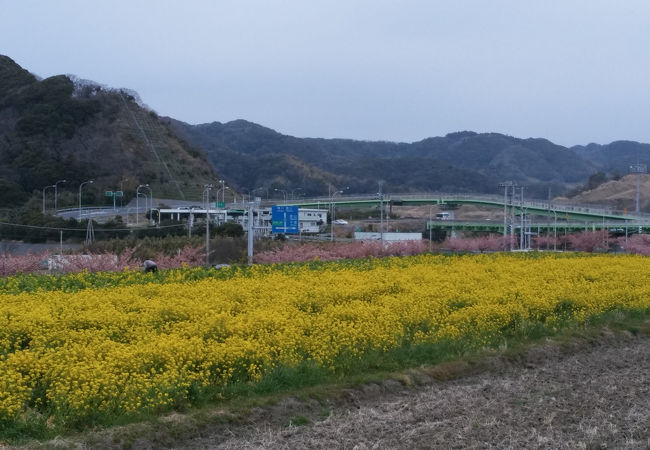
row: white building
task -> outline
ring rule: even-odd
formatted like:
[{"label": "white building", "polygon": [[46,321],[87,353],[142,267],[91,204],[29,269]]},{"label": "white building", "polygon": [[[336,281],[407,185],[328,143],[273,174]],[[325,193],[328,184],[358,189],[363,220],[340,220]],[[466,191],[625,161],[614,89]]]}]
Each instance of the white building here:
[{"label": "white building", "polygon": [[[383,232],[383,239],[385,242],[408,241],[420,241],[424,238],[421,232],[408,233],[398,232]],[[381,240],[382,238],[381,233],[377,232],[355,232],[355,240]]]},{"label": "white building", "polygon": [[[300,233],[311,234],[319,233],[322,226],[326,224],[328,211],[323,209],[299,208],[299,229]],[[211,223],[221,224],[227,221],[238,223],[246,230],[248,225],[248,216],[245,210],[241,209],[216,209],[210,208],[209,213],[210,213]],[[159,218],[169,218],[173,220],[187,220],[192,224],[198,218],[205,219],[206,209],[202,208],[194,208],[180,207],[180,208],[159,209]],[[254,209],[254,223],[255,233],[261,235],[270,235],[271,227],[271,208],[263,208],[261,209]]]},{"label": "white building", "polygon": [[327,224],[327,210],[315,209],[299,208],[299,229],[301,233],[318,233],[323,225]]}]

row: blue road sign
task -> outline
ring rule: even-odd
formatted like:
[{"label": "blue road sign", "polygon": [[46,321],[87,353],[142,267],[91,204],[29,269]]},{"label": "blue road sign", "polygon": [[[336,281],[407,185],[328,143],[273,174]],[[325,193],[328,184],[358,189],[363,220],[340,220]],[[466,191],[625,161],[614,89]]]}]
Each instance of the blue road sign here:
[{"label": "blue road sign", "polygon": [[299,233],[299,219],[298,206],[272,206],[271,211],[272,233],[291,234],[295,234]]}]

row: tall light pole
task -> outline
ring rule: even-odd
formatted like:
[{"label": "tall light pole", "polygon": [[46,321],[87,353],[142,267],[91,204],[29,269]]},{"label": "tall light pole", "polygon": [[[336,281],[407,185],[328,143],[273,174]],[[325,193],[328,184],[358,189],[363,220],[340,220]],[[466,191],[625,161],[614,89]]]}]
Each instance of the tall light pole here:
[{"label": "tall light pole", "polygon": [[647,173],[647,164],[637,164],[630,165],[630,173],[636,174],[636,184],[635,207],[635,211],[637,214],[640,212],[639,203],[640,178],[640,174],[644,174]]},{"label": "tall light pole", "polygon": [[220,180],[218,181],[221,186],[221,187],[217,192],[217,201],[219,200],[218,197],[219,191],[223,191],[223,193],[222,202],[225,203],[225,180]]},{"label": "tall light pole", "polygon": [[53,188],[56,186],[54,185],[47,185],[49,186],[45,186],[42,191],[42,213],[45,214],[46,207],[45,204],[45,192],[47,188]]},{"label": "tall light pole", "polygon": [[120,202],[120,206],[123,207],[124,189],[123,187],[124,181],[128,181],[128,178],[126,178],[122,176],[120,183],[120,191],[122,192],[122,196],[120,197],[121,201]]},{"label": "tall light pole", "polygon": [[230,188],[226,186],[223,186],[217,190],[216,200],[219,201],[219,193],[222,193],[222,203],[226,204],[225,203],[225,190],[229,190]]},{"label": "tall light pole", "polygon": [[554,219],[554,252],[557,251],[557,214],[555,210],[556,209],[553,209]]},{"label": "tall light pole", "polygon": [[384,196],[382,192],[382,189],[383,181],[379,181],[378,184],[379,191],[378,194],[377,193],[380,203],[380,240],[382,243],[382,247],[383,245],[383,200]]},{"label": "tall light pole", "polygon": [[79,219],[81,219],[82,213],[82,187],[86,184],[90,184],[94,183],[94,180],[87,180],[89,181],[82,182],[79,187]]},{"label": "tall light pole", "polygon": [[148,189],[149,188],[150,201],[149,205],[150,217],[150,221],[154,220],[153,219],[153,192],[151,187],[149,185]]},{"label": "tall light pole", "polygon": [[59,183],[65,183],[68,181],[64,179],[65,180],[60,180],[55,183],[54,186],[54,209],[56,214],[57,206],[57,199],[58,189],[57,187]]},{"label": "tall light pole", "polygon": [[251,190],[246,188],[244,188],[240,189],[246,193],[242,193],[242,203],[243,205],[247,197],[249,202],[251,201]]},{"label": "tall light pole", "polygon": [[209,226],[210,222],[209,207],[209,200],[210,192],[213,186],[212,184],[208,184],[204,186],[203,196],[208,199],[207,203],[206,214],[206,266],[210,265],[209,259],[210,251],[209,247],[210,245],[210,233]]},{"label": "tall light pole", "polygon": [[287,204],[287,191],[282,189],[274,189],[274,191],[281,192],[283,193],[284,199],[284,204]]},{"label": "tall light pole", "polygon": [[298,188],[291,190],[291,198],[293,202],[295,200],[294,193],[295,192],[300,190],[304,190],[301,188]]},{"label": "tall light pole", "polygon": [[344,192],[340,190],[336,190],[332,192],[332,185],[330,185],[329,188],[329,196],[331,212],[331,234],[330,239],[333,243],[334,239],[334,235],[335,215],[335,207],[333,201],[334,196],[338,193],[339,194]]},{"label": "tall light pole", "polygon": [[268,190],[268,189],[263,187],[259,187],[254,189],[250,192],[253,194],[256,192],[254,191],[262,190],[262,191],[266,190],[266,199],[268,200],[269,195]]},{"label": "tall light pole", "polygon": [[428,227],[429,225],[429,251],[431,254],[432,248],[432,211],[433,205],[430,205],[429,212],[429,222]]},{"label": "tall light pole", "polygon": [[253,265],[253,250],[254,230],[254,226],[253,222],[254,218],[254,213],[253,209],[256,203],[248,201],[248,209],[247,213],[248,217],[247,224],[247,259],[248,265]]},{"label": "tall light pole", "polygon": [[147,208],[147,201],[148,203],[147,195],[143,193],[140,193],[140,189],[143,188],[149,189],[149,192],[151,192],[151,188],[150,188],[149,184],[140,184],[136,189],[136,224],[139,224],[139,196],[142,195],[145,197],[145,208]]},{"label": "tall light pole", "polygon": [[207,209],[209,206],[210,199],[209,198],[209,190],[204,189],[203,193],[202,194],[202,202],[204,209],[208,210]]},{"label": "tall light pole", "polygon": [[504,218],[503,233],[504,247],[506,242],[508,223],[508,214],[507,210],[508,202],[508,188],[511,187],[513,188],[513,198],[514,196],[514,191],[516,183],[512,181],[508,181],[499,183],[499,187],[504,187]]},{"label": "tall light pole", "polygon": [[525,243],[525,232],[524,227],[525,223],[524,204],[524,186],[521,186],[520,189],[520,227],[520,244],[519,249],[524,251]]}]

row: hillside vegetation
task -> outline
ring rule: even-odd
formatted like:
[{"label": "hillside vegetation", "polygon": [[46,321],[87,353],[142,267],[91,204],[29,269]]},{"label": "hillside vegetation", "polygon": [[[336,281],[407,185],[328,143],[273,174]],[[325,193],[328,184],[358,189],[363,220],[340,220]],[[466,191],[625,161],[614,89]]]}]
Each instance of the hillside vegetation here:
[{"label": "hillside vegetation", "polygon": [[[584,190],[571,197],[571,201],[576,203],[609,205],[616,209],[631,212],[635,210],[636,185],[636,175],[631,174],[617,179],[606,180],[602,183],[592,187],[586,185]],[[641,173],[639,180],[639,204],[641,212],[650,210],[650,176]]]},{"label": "hillside vegetation", "polygon": [[205,150],[210,161],[219,173],[225,173],[232,184],[251,190],[262,186],[270,190],[303,188],[305,195],[326,195],[330,182],[338,187],[349,186],[351,192],[377,192],[378,181],[383,181],[385,192],[451,191],[456,192],[499,192],[498,183],[510,179],[527,187],[528,196],[546,198],[550,189],[554,197],[570,190],[572,196],[593,188],[592,181],[601,177],[617,179],[629,172],[629,165],[637,163],[650,164],[650,145],[631,141],[617,141],[607,145],[590,144],[586,146],[565,147],[540,138],[521,139],[497,133],[458,132],[410,143],[360,141],[341,139],[299,138],[281,134],[271,129],[244,120],[191,125],[169,118],[165,119],[180,137]]},{"label": "hillside vegetation", "polygon": [[3,190],[3,207],[22,205],[32,194],[39,197],[43,188],[63,179],[68,181],[59,185],[59,206],[76,205],[76,190],[81,182],[93,179],[95,183],[84,188],[84,199],[89,205],[104,202],[103,194],[105,190],[119,190],[122,186],[127,197],[134,195],[138,184],[150,184],[156,197],[201,199],[201,183],[211,181],[216,177],[203,152],[178,139],[153,113],[140,106],[134,93],[106,88],[97,84],[62,75],[39,80],[6,56],[0,56],[0,186]]},{"label": "hillside vegetation", "polygon": [[[531,195],[546,196],[549,187],[556,193],[585,180],[596,171],[596,166],[569,149],[542,139],[520,139],[496,133],[479,134],[471,132],[454,133],[413,143],[376,142],[333,139],[298,138],[284,135],[259,125],[242,120],[225,123],[214,122],[209,124],[191,125],[168,119],[175,131],[191,143],[204,149],[217,171],[226,172],[235,184],[250,189],[260,186],[271,188],[304,188],[307,195],[321,195],[327,192],[327,184],[332,183],[338,186],[350,186],[350,191],[376,193],[378,180],[384,181],[387,190],[395,192],[418,191],[497,192],[499,182],[512,179],[528,187]],[[260,166],[265,167],[263,172],[257,171]],[[227,170],[234,166],[240,170]]]}]

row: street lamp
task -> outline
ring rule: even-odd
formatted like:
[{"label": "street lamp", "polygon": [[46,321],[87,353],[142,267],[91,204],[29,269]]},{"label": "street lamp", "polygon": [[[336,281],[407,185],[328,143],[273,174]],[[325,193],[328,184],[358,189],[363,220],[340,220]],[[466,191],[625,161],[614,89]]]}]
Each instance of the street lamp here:
[{"label": "street lamp", "polygon": [[[150,184],[140,184],[136,189],[136,224],[139,224],[139,196],[142,195],[145,197],[145,210],[147,207],[147,195],[143,193],[140,193],[140,189],[143,188],[149,189],[149,192],[152,193],[152,191],[149,185]],[[152,200],[151,202],[151,208],[152,206]]]},{"label": "street lamp", "polygon": [[431,254],[432,248],[432,213],[433,205],[430,205],[429,212],[429,224],[428,222],[429,230],[429,251]]},{"label": "street lamp", "polygon": [[382,247],[383,245],[383,238],[384,240],[383,231],[383,204],[384,194],[382,193],[382,189],[383,181],[378,181],[378,189],[379,191],[377,195],[380,202],[380,207],[379,205],[380,213],[380,240],[382,243]]},{"label": "street lamp", "polygon": [[206,211],[209,206],[210,201],[209,194],[209,190],[204,189],[203,193],[202,194],[202,204],[205,210],[206,208]]},{"label": "street lamp", "polygon": [[60,180],[55,183],[54,186],[54,209],[56,214],[57,206],[57,197],[58,189],[57,187],[59,183],[65,183],[68,181],[64,179],[65,180]]},{"label": "street lamp", "polygon": [[150,195],[149,202],[150,220],[151,222],[153,219],[153,192],[151,187],[149,185],[148,190],[149,188],[149,197]]},{"label": "street lamp", "polygon": [[557,251],[557,214],[555,210],[556,209],[553,209],[554,219],[554,251]]},{"label": "street lamp", "polygon": [[332,185],[329,185],[329,196],[331,212],[331,234],[330,239],[333,243],[334,239],[334,235],[335,215],[335,207],[333,203],[333,199],[336,194],[340,194],[344,192],[341,190],[336,190],[332,192]]},{"label": "street lamp", "polygon": [[124,189],[123,187],[124,181],[128,181],[128,178],[126,178],[122,176],[120,183],[120,190],[122,193],[120,204],[121,207],[123,207]]},{"label": "street lamp", "polygon": [[284,204],[287,204],[287,191],[282,189],[274,189],[274,191],[278,192],[282,192],[284,196]]},{"label": "street lamp", "polygon": [[242,203],[243,205],[246,199],[247,198],[250,203],[251,199],[251,190],[246,188],[244,188],[240,189],[246,193],[242,193]]},{"label": "street lamp", "polygon": [[86,184],[90,184],[94,183],[94,180],[87,180],[89,181],[82,182],[79,187],[79,219],[81,219],[82,213],[82,187]]},{"label": "street lamp", "polygon": [[218,181],[221,186],[221,187],[217,192],[217,201],[219,200],[218,197],[219,192],[222,191],[223,191],[223,193],[222,202],[225,203],[225,180],[220,180]]},{"label": "street lamp", "polygon": [[636,174],[636,183],[635,206],[635,213],[640,213],[639,204],[639,189],[640,183],[639,178],[640,174],[647,174],[647,164],[641,164],[637,163],[630,166],[630,173]]},{"label": "street lamp", "polygon": [[60,180],[55,183],[55,184],[47,186],[43,188],[43,198],[42,203],[43,203],[42,207],[43,211],[44,214],[46,209],[45,204],[45,192],[47,188],[53,187],[54,189],[54,210],[56,214],[57,206],[57,185],[60,183],[64,183],[68,181],[66,180]]},{"label": "street lamp", "polygon": [[269,192],[268,188],[263,187],[259,187],[252,190],[253,194],[254,192],[259,190],[266,191],[266,198],[268,201],[269,197]]},{"label": "street lamp", "polygon": [[222,193],[222,203],[225,204],[225,190],[230,190],[230,188],[226,186],[223,186],[217,190],[216,200],[219,201],[219,193]]},{"label": "street lamp", "polygon": [[291,197],[292,201],[295,200],[294,193],[295,192],[300,190],[304,190],[301,188],[298,188],[291,190]]},{"label": "street lamp", "polygon": [[46,208],[45,205],[45,192],[47,188],[56,187],[53,185],[47,185],[49,186],[45,186],[42,191],[42,211],[44,215],[45,213]]}]

